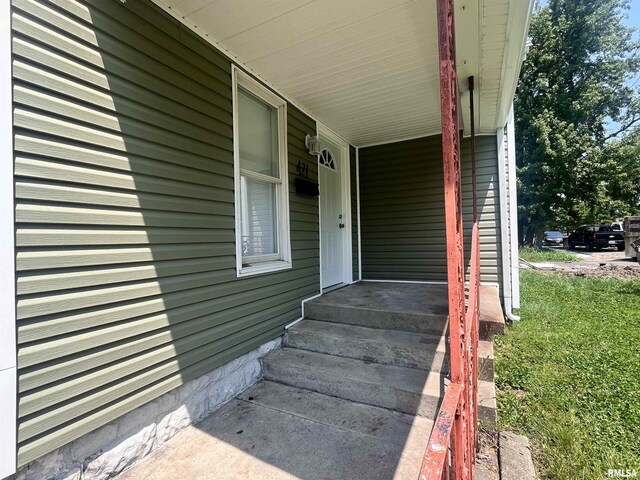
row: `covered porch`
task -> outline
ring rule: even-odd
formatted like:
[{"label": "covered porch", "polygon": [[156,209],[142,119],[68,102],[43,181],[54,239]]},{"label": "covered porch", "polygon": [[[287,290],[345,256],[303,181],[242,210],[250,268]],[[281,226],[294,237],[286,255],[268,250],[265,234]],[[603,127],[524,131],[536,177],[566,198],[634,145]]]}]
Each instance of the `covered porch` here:
[{"label": "covered porch", "polygon": [[[53,463],[51,479],[80,474],[110,479],[152,451],[123,478],[418,478],[473,478],[478,418],[495,419],[490,337],[502,327],[518,288],[513,278],[515,204],[511,110],[532,2],[500,0],[392,0],[239,2],[232,0],[61,1],[13,0],[17,288],[17,313],[6,338],[18,338],[9,400],[19,399],[6,442],[12,467],[29,480]],[[239,373],[228,367],[241,357],[276,347],[283,346]],[[185,426],[215,409],[213,398],[234,399],[196,425]],[[127,460],[115,460],[121,447]]]}]

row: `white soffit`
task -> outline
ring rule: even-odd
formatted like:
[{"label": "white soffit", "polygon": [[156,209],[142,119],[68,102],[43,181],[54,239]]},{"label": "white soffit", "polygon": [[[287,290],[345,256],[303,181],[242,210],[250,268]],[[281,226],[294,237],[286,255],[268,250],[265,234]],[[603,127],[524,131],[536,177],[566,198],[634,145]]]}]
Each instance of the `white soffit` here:
[{"label": "white soffit", "polygon": [[[430,0],[153,0],[233,57],[354,145],[359,146],[433,134],[440,131],[439,70],[437,40],[436,1]],[[458,64],[461,90],[466,90],[466,76],[475,75],[479,97],[478,106],[479,133],[494,133],[498,106],[509,9],[509,0],[456,0],[456,8]],[[463,114],[468,105],[462,97]],[[462,123],[468,125],[468,116]]]}]

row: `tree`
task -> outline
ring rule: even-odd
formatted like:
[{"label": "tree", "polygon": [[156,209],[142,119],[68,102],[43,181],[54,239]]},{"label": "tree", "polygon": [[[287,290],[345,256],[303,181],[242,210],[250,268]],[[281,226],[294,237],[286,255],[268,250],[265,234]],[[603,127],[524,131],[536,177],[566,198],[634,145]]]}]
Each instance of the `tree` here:
[{"label": "tree", "polygon": [[[623,140],[640,124],[640,94],[628,84],[640,71],[640,43],[633,38],[634,30],[623,25],[629,6],[629,0],[550,0],[545,6],[538,5],[529,30],[533,45],[523,65],[514,105],[516,122],[516,153],[518,176],[520,224],[530,240],[535,230],[540,241],[544,228],[571,228],[577,223],[599,221],[601,216],[628,209],[638,197],[629,194],[630,186],[622,180],[607,178],[621,172],[615,162],[633,150],[633,145],[638,145],[638,134],[632,135],[628,141]],[[607,127],[608,123],[619,125],[610,132]],[[636,155],[635,169],[640,168]],[[625,156],[625,165],[631,162]]]}]

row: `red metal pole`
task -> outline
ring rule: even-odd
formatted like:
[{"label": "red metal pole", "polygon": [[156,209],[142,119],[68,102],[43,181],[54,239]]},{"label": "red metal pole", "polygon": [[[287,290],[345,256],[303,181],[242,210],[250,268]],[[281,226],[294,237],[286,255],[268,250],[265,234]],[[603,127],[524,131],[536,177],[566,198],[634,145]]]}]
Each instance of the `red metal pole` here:
[{"label": "red metal pole", "polygon": [[455,419],[463,390],[463,384],[451,383],[447,388],[427,446],[422,466],[420,471],[419,480],[431,480],[444,478],[448,478],[449,466],[448,453],[448,446],[452,439],[451,434],[454,427]]},{"label": "red metal pole", "polygon": [[442,139],[445,198],[445,217],[447,252],[448,292],[451,373],[452,381],[465,386],[460,403],[460,417],[455,421],[452,442],[452,461],[456,479],[469,478],[472,474],[468,426],[470,421],[468,381],[467,372],[468,368],[465,332],[465,300],[464,284],[465,278],[463,244],[463,226],[462,211],[460,145],[458,110],[458,87],[455,61],[454,14],[453,0],[437,0],[438,39],[439,55]]}]

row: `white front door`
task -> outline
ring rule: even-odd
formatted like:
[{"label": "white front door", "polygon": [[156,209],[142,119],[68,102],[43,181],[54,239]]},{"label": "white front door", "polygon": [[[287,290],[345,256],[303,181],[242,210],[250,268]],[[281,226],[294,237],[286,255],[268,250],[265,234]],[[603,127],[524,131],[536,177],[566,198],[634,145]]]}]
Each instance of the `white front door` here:
[{"label": "white front door", "polygon": [[345,154],[346,148],[326,138],[321,136],[321,153],[319,157],[319,175],[321,230],[321,255],[322,287],[324,288],[345,282],[345,250],[347,220],[343,196],[343,176],[345,169]]}]

